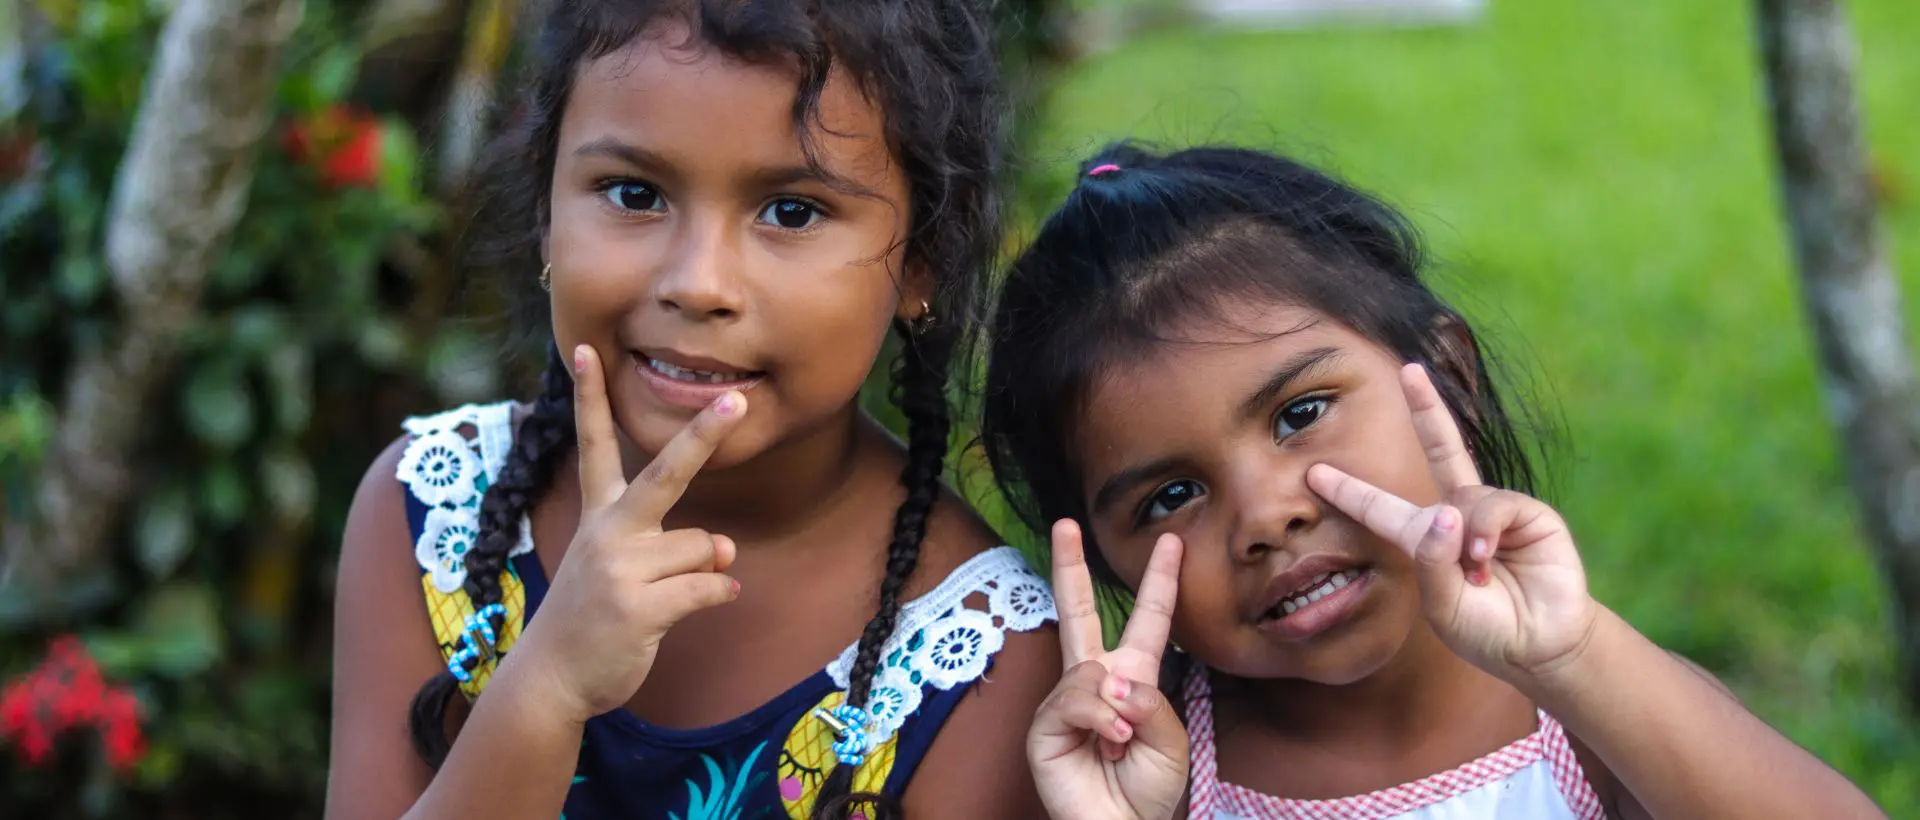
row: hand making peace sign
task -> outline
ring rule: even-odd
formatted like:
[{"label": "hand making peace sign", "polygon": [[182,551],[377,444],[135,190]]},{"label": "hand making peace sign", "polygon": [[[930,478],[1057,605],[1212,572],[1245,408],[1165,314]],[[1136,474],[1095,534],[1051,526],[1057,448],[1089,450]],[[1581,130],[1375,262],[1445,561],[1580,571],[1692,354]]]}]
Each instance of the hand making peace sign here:
[{"label": "hand making peace sign", "polygon": [[1038,711],[1027,741],[1028,758],[1042,798],[1051,816],[1108,820],[1172,818],[1185,792],[1188,764],[1188,737],[1174,709],[1157,688],[1163,650],[1167,644],[1177,591],[1182,545],[1177,535],[1163,535],[1156,545],[1118,648],[1106,650],[1079,526],[1071,521],[1060,521],[1052,532],[1053,577],[1065,672],[1059,684]]},{"label": "hand making peace sign", "polygon": [[1600,609],[1588,593],[1584,572],[1572,537],[1563,519],[1547,504],[1523,494],[1484,486],[1452,416],[1421,365],[1407,365],[1399,374],[1414,426],[1442,500],[1432,506],[1418,506],[1326,464],[1309,469],[1307,483],[1317,494],[1382,538],[1413,556],[1425,615],[1451,650],[1491,673],[1519,685],[1578,653],[1592,633]]},{"label": "hand making peace sign", "polygon": [[693,612],[729,602],[738,596],[738,583],[721,573],[734,561],[735,544],[726,536],[693,529],[663,531],[662,520],[721,442],[746,413],[746,397],[731,391],[703,410],[677,434],[630,484],[625,475],[600,361],[592,347],[583,345],[575,350],[575,406],[582,505],[580,524],[536,618],[510,656],[547,671],[573,717],[582,720],[622,707],[646,680],[662,637],[671,626]]}]

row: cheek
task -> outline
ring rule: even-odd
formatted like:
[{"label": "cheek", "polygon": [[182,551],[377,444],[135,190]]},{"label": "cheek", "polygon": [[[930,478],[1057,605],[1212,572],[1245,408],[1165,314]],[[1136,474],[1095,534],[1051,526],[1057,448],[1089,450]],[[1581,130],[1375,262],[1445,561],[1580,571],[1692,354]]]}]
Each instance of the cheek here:
[{"label": "cheek", "polygon": [[1358,428],[1370,432],[1364,445],[1349,448],[1348,452],[1355,459],[1351,469],[1381,488],[1409,501],[1424,506],[1439,502],[1440,494],[1428,467],[1424,449],[1413,426],[1410,415],[1403,405],[1380,411]]},{"label": "cheek", "polygon": [[769,352],[784,371],[807,374],[797,382],[834,393],[846,393],[859,389],[877,358],[891,326],[898,300],[897,285],[884,266],[876,263],[843,266],[809,272],[775,266],[767,271],[757,304],[769,343]]}]

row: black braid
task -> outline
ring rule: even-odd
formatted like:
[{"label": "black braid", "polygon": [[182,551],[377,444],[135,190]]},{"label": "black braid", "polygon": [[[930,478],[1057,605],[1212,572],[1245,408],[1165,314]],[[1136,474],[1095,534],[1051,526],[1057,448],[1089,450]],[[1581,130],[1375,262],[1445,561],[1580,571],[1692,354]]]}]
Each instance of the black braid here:
[{"label": "black braid", "polygon": [[[932,509],[941,492],[940,480],[948,450],[951,419],[945,391],[953,344],[953,336],[937,323],[929,332],[916,334],[898,326],[904,345],[893,372],[893,399],[908,421],[908,458],[900,480],[908,493],[897,511],[877,612],[862,633],[849,679],[848,704],[864,709],[887,642],[893,633],[900,607],[900,594],[916,567]],[[836,765],[816,798],[813,820],[841,820],[858,806],[869,820],[884,820],[900,815],[896,806],[883,795],[851,791],[855,767]]]},{"label": "black braid", "polygon": [[[478,537],[463,559],[466,572],[464,588],[475,610],[502,601],[499,577],[520,536],[520,521],[550,486],[560,462],[574,440],[573,385],[568,366],[555,345],[550,347],[549,363],[542,375],[543,390],[514,436],[513,446],[494,483],[486,491],[480,507]],[[451,672],[442,671],[423,685],[414,698],[410,712],[410,732],[417,752],[430,765],[438,769],[451,749],[451,741],[445,730],[445,712],[459,686]],[[502,634],[505,618],[497,614],[489,618],[496,635]],[[466,665],[469,672],[478,664],[470,661]]]}]

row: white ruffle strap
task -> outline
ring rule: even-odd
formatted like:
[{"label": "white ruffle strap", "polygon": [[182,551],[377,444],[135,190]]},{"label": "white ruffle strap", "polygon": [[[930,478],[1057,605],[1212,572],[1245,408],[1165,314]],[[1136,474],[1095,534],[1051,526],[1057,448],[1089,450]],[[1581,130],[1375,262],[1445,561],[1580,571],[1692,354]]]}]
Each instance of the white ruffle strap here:
[{"label": "white ruffle strap", "polygon": [[[982,678],[991,659],[1004,645],[1006,631],[1027,632],[1057,618],[1049,585],[1030,569],[1018,550],[1002,546],[979,554],[953,571],[937,588],[901,607],[894,632],[882,649],[882,660],[869,693],[869,742],[876,745],[890,738],[920,706],[927,685],[946,691]],[[856,642],[826,668],[839,688],[847,689],[858,646]],[[987,610],[970,609],[963,602],[974,594],[986,596]]]},{"label": "white ruffle strap", "polygon": [[[481,405],[467,405],[430,416],[409,418],[402,425],[411,436],[395,471],[398,478],[429,510],[415,547],[416,560],[438,591],[449,594],[461,588],[465,579],[464,555],[478,542],[480,500],[501,469],[512,446],[514,403],[505,402]],[[529,522],[522,518],[519,542],[510,554],[520,555],[533,549]]]}]

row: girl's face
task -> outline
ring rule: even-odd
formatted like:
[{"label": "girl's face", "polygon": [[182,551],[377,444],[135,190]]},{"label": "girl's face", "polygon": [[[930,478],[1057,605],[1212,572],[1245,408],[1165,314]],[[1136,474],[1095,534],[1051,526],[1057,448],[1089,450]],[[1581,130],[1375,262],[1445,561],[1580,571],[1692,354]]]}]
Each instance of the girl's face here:
[{"label": "girl's face", "polygon": [[555,338],[563,352],[583,343],[594,345],[604,362],[611,405],[620,428],[646,453],[657,452],[693,415],[728,389],[746,389],[749,416],[713,456],[715,465],[737,464],[780,442],[846,417],[895,317],[916,314],[931,282],[901,275],[909,213],[908,184],[885,140],[881,113],[841,73],[831,76],[819,98],[819,120],[810,133],[825,178],[809,169],[792,117],[798,75],[781,66],[745,64],[688,39],[685,26],[661,25],[623,49],[581,66],[560,124],[545,251],[552,266],[551,310]]},{"label": "girl's face", "polygon": [[1136,590],[1158,534],[1176,532],[1185,543],[1173,640],[1211,668],[1246,678],[1300,678],[1339,686],[1379,671],[1397,652],[1421,618],[1411,558],[1330,507],[1304,484],[1308,466],[1324,461],[1417,504],[1438,501],[1397,377],[1402,361],[1380,346],[1315,311],[1284,305],[1238,305],[1172,327],[1169,341],[1111,370],[1095,383],[1076,433],[1089,527],[1105,559]]}]

